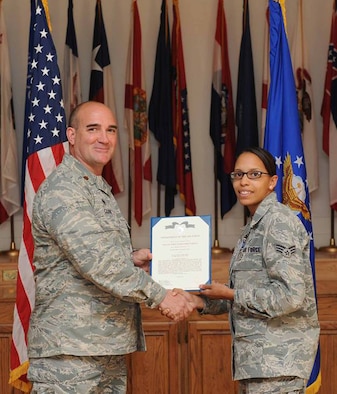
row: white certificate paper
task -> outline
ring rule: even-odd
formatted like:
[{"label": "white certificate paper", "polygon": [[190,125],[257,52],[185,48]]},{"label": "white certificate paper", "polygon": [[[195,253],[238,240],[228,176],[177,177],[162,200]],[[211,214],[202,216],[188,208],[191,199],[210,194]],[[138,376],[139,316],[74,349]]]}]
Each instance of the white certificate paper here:
[{"label": "white certificate paper", "polygon": [[193,291],[199,290],[199,285],[205,283],[211,283],[211,218],[208,214],[203,216],[157,217],[151,218],[151,249],[153,257],[151,264],[151,277],[167,289],[178,288]]}]

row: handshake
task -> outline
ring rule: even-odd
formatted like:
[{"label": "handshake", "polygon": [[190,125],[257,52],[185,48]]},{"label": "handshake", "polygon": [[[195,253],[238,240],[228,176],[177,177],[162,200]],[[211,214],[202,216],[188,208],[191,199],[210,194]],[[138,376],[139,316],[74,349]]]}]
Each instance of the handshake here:
[{"label": "handshake", "polygon": [[175,321],[180,321],[185,319],[196,309],[203,309],[204,305],[203,299],[196,295],[187,292],[181,289],[175,289],[171,290],[168,290],[166,295],[163,301],[159,305],[159,309],[161,312],[161,314]]},{"label": "handshake", "polygon": [[[159,305],[159,309],[163,315],[175,321],[185,320],[196,308],[202,310],[204,307],[204,299],[192,293],[187,292],[182,289],[176,288],[172,290],[168,290],[164,299]],[[213,282],[210,284],[201,284],[200,289],[205,297],[212,298],[234,300],[234,290],[223,284],[217,282]],[[132,257],[134,265],[142,269],[146,272],[149,272],[149,266],[152,255],[149,249],[140,249],[132,251]]]},{"label": "handshake", "polygon": [[[165,298],[159,306],[159,309],[163,315],[175,321],[179,321],[187,318],[192,311],[196,309],[202,310],[205,306],[203,298],[192,293],[187,292],[181,289],[176,288],[172,290],[168,290]],[[200,290],[202,290],[203,295],[211,299],[223,299],[233,301],[234,299],[234,289],[229,288],[228,286],[218,282],[213,282],[210,284],[204,284],[200,285]]]}]

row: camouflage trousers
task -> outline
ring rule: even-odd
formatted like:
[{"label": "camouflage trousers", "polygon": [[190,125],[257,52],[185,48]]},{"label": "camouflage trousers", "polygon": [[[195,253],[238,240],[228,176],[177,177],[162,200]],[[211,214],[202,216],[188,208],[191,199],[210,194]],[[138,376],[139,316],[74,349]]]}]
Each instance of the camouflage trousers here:
[{"label": "camouflage trousers", "polygon": [[295,377],[276,377],[278,378],[255,379],[251,379],[243,380],[239,381],[239,394],[305,394],[306,386],[307,382],[303,379]]},{"label": "camouflage trousers", "polygon": [[96,356],[80,357],[74,356],[62,355],[58,356],[35,359],[30,359],[30,364],[28,372],[28,378],[33,384],[33,388],[31,394],[114,394],[126,394],[127,372],[125,356]]}]

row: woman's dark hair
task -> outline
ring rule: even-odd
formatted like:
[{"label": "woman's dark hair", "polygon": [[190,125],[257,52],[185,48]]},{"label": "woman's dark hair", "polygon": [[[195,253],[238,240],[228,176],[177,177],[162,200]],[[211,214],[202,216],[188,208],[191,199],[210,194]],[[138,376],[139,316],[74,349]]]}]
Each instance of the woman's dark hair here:
[{"label": "woman's dark hair", "polygon": [[276,167],[275,160],[271,153],[268,151],[262,148],[258,147],[250,147],[245,149],[240,153],[251,153],[256,155],[263,163],[269,175],[274,176],[272,175],[276,175]]}]

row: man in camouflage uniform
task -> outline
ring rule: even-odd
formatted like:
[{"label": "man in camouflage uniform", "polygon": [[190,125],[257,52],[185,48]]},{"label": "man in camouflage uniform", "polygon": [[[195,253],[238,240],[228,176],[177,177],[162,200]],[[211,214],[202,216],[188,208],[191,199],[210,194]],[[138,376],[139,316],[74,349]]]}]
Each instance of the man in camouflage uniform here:
[{"label": "man in camouflage uniform", "polygon": [[282,394],[305,393],[306,384],[310,376],[318,346],[319,327],[310,258],[309,237],[300,219],[286,206],[278,202],[274,190],[277,180],[274,158],[266,151],[261,148],[249,148],[238,157],[232,177],[234,189],[240,202],[250,210],[251,219],[245,227],[233,253],[230,265],[230,282],[228,286],[218,283],[200,286],[203,296],[193,298],[201,314],[218,314],[229,312],[232,338],[232,365],[233,379],[239,381],[240,394],[253,394],[278,393]]},{"label": "man in camouflage uniform", "polygon": [[117,141],[117,130],[115,118],[108,107],[98,102],[86,102],[77,107],[70,117],[67,132],[70,148],[70,155],[66,154],[61,164],[43,183],[37,193],[33,204],[32,225],[35,246],[34,258],[36,289],[35,306],[31,316],[28,338],[28,354],[30,363],[28,377],[33,383],[33,393],[126,393],[126,371],[125,354],[146,349],[141,322],[140,302],[149,307],[173,310],[175,320],[185,319],[195,307],[182,296],[173,297],[171,290],[167,290],[158,284],[145,272],[152,254],[146,248],[132,254],[128,227],[111,192],[111,188],[101,176],[104,165],[110,161]]}]

